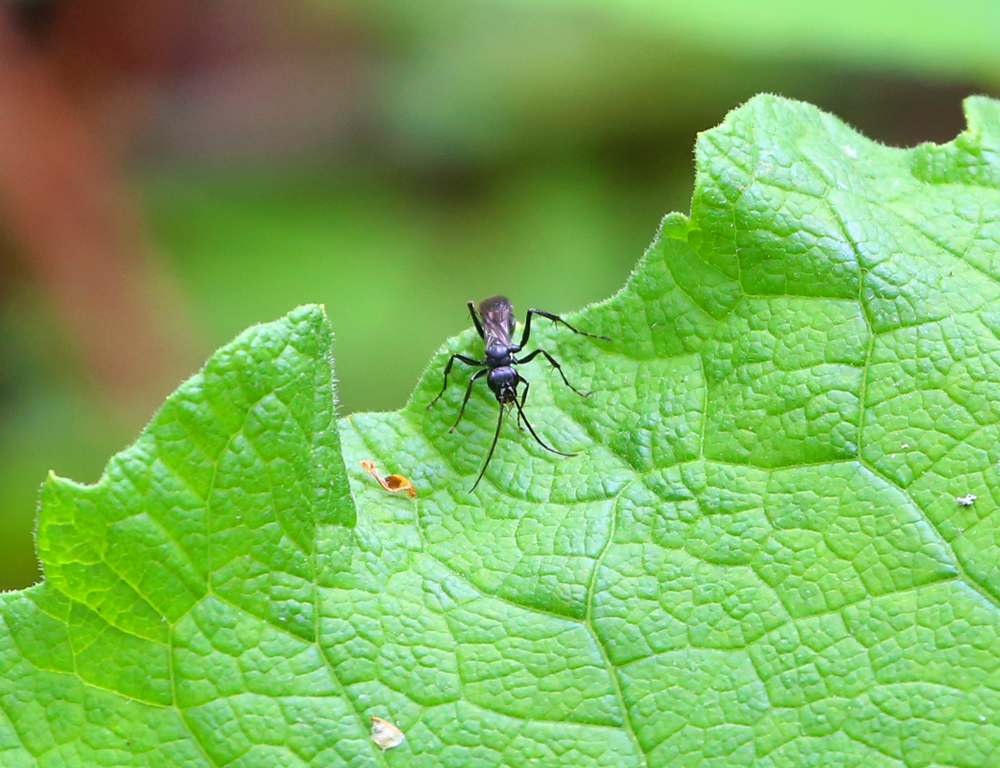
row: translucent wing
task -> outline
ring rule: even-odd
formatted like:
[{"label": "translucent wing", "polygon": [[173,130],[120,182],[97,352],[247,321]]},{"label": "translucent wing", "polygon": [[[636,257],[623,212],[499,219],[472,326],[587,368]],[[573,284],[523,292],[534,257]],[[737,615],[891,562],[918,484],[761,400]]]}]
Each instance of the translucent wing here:
[{"label": "translucent wing", "polygon": [[494,344],[510,345],[515,325],[512,306],[509,300],[503,296],[493,296],[481,301],[478,306],[478,310],[484,330],[484,342],[487,349]]}]

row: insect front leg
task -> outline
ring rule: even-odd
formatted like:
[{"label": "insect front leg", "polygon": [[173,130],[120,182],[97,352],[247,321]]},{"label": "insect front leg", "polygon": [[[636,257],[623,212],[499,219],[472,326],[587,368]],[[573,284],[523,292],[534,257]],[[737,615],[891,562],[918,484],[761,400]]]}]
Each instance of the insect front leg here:
[{"label": "insect front leg", "polygon": [[559,373],[567,386],[580,396],[587,397],[594,393],[590,392],[584,393],[575,388],[568,380],[561,366],[556,359],[544,350],[539,349],[534,351],[522,359],[518,359],[518,363],[527,363],[534,359],[537,355],[542,354]]},{"label": "insect front leg", "polygon": [[460,354],[453,354],[446,365],[444,373],[444,380],[442,389],[436,397],[428,404],[427,409],[429,410],[445,392],[447,387],[448,376],[456,359],[468,365],[479,366],[484,366],[486,361],[478,361]]},{"label": "insect front leg", "polygon": [[517,382],[524,385],[524,389],[521,395],[520,406],[517,410],[518,411],[517,422],[517,427],[523,431],[522,422],[522,415],[528,392],[531,384],[519,374],[518,376]]},{"label": "insect front leg", "polygon": [[532,316],[537,315],[548,318],[555,323],[560,323],[568,328],[575,333],[589,337],[610,341],[611,338],[582,331],[574,327],[559,316],[545,311],[532,308],[528,310],[526,317],[525,326],[519,346],[522,349],[529,341]]},{"label": "insect front leg", "polygon": [[488,369],[485,368],[479,371],[478,371],[470,378],[461,407],[458,417],[448,432],[453,432],[460,422],[463,416],[467,403],[470,398],[475,381],[488,373]]},{"label": "insect front leg", "polygon": [[532,436],[539,445],[547,451],[560,455],[568,457],[573,457],[578,454],[572,453],[566,453],[556,450],[545,443],[537,434],[524,413],[523,406],[523,402],[526,398],[526,394],[529,386],[529,382],[518,374],[518,382],[525,384],[525,394],[522,398],[522,402],[519,403],[515,398],[513,402],[518,411],[519,417],[524,423]]}]

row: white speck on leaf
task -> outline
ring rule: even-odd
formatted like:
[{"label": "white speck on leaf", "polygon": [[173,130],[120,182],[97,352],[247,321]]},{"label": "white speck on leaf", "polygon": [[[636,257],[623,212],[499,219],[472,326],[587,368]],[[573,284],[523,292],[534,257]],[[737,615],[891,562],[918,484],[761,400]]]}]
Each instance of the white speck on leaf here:
[{"label": "white speck on leaf", "polygon": [[959,505],[967,507],[972,505],[976,501],[977,497],[976,495],[970,493],[965,496],[956,497],[956,501]]},{"label": "white speck on leaf", "polygon": [[397,726],[390,722],[381,718],[374,716],[370,716],[371,728],[371,739],[380,749],[385,750],[399,746],[405,738],[405,734]]}]

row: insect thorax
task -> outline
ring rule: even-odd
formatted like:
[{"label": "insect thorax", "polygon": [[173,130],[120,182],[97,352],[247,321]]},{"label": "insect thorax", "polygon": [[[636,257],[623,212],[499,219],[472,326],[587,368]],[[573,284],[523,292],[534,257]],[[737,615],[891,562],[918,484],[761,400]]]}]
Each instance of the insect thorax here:
[{"label": "insect thorax", "polygon": [[502,343],[494,343],[486,347],[486,352],[487,362],[496,365],[509,365],[510,351],[509,345]]}]

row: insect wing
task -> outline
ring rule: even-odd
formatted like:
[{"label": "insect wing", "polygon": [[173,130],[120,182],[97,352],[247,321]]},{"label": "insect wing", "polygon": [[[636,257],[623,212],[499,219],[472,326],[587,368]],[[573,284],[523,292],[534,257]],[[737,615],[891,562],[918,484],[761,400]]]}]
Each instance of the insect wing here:
[{"label": "insect wing", "polygon": [[509,345],[514,330],[515,322],[512,305],[505,296],[494,296],[479,302],[478,309],[483,325],[485,346],[488,350],[494,344]]}]

